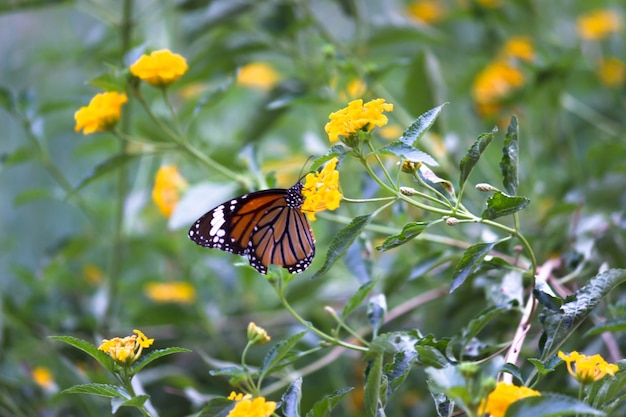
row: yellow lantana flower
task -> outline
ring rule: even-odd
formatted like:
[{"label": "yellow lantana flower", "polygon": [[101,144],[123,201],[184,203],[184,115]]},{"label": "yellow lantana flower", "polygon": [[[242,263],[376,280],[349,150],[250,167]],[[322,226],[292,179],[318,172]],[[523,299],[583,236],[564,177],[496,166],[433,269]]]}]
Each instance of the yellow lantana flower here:
[{"label": "yellow lantana flower", "polygon": [[178,54],[173,53],[167,49],[153,51],[150,55],[142,55],[135,63],[130,66],[130,70],[132,74],[151,85],[157,87],[164,87],[176,81],[187,71],[188,67],[187,63],[184,57]]},{"label": "yellow lantana flower", "polygon": [[152,193],[152,197],[153,201],[157,206],[160,212],[166,217],[170,217],[176,206],[179,200],[181,192],[185,190],[188,185],[186,181],[179,172],[175,165],[166,165],[159,168],[156,175],[154,187]]},{"label": "yellow lantana flower", "polygon": [[393,110],[393,104],[389,103],[385,103],[384,99],[378,98],[364,104],[362,99],[351,101],[346,108],[340,110],[329,115],[330,120],[325,126],[325,130],[329,136],[330,142],[336,142],[342,137],[345,139],[349,138],[361,130],[369,132],[373,130],[376,126],[381,127],[387,124],[388,120],[382,112],[389,112]]},{"label": "yellow lantana flower", "polygon": [[522,61],[530,62],[534,61],[535,57],[535,53],[532,41],[530,37],[526,36],[516,36],[518,37],[513,37],[508,40],[507,41],[502,48],[502,54],[504,58],[511,58],[518,59]]},{"label": "yellow lantana flower", "polygon": [[97,94],[93,97],[88,106],[84,106],[74,113],[74,117],[76,122],[75,129],[76,132],[83,130],[83,134],[87,135],[96,132],[109,130],[117,124],[121,116],[121,106],[129,100],[125,93],[111,92]]},{"label": "yellow lantana flower", "polygon": [[248,87],[263,90],[270,90],[277,84],[280,79],[280,74],[270,65],[266,63],[258,62],[256,63],[251,63],[240,68],[237,73],[237,83]]},{"label": "yellow lantana flower", "polygon": [[144,292],[148,298],[158,303],[173,303],[190,304],[195,300],[196,294],[195,288],[191,284],[183,282],[172,282],[160,283],[152,282],[145,285]]},{"label": "yellow lantana flower", "polygon": [[[609,364],[598,354],[590,356],[587,356],[574,351],[567,355],[560,351],[558,353],[558,357],[567,363],[568,372],[582,385],[586,385],[599,380],[608,374],[614,376],[615,372],[619,369],[617,365],[613,364]],[[572,367],[572,363],[574,363],[574,368]]]},{"label": "yellow lantana flower", "polygon": [[123,366],[127,366],[133,364],[140,356],[144,348],[149,348],[155,340],[147,338],[140,330],[135,329],[133,335],[122,338],[117,337],[109,340],[104,339],[98,349],[107,353],[114,361]]},{"label": "yellow lantana flower", "polygon": [[43,366],[37,366],[31,370],[31,376],[34,382],[42,388],[46,390],[50,390],[55,388],[55,382],[52,374],[48,368]]},{"label": "yellow lantana flower", "polygon": [[473,87],[472,95],[482,115],[491,115],[499,110],[499,102],[513,91],[524,85],[524,76],[520,70],[507,62],[508,61],[498,60],[491,63],[476,76]]},{"label": "yellow lantana flower", "polygon": [[445,11],[441,3],[433,0],[423,0],[419,1],[416,1],[408,5],[407,10],[409,16],[420,22],[423,22],[429,24],[435,23],[439,21],[444,17]]},{"label": "yellow lantana flower", "polygon": [[339,173],[336,169],[338,158],[332,158],[326,165],[321,172],[309,173],[306,177],[302,193],[305,199],[300,211],[306,214],[310,221],[316,221],[315,213],[326,210],[334,210],[339,207],[342,195],[339,189]]},{"label": "yellow lantana flower", "polygon": [[264,397],[259,397],[252,399],[251,395],[236,394],[235,392],[232,392],[228,398],[229,400],[238,401],[234,407],[226,417],[269,417],[274,413],[277,404],[272,401],[266,401]]},{"label": "yellow lantana flower", "polygon": [[541,393],[532,389],[522,386],[517,386],[503,382],[498,382],[494,391],[491,392],[486,399],[481,402],[479,410],[479,415],[486,413],[494,417],[503,417],[511,404],[520,399],[532,396],[540,396]]},{"label": "yellow lantana flower", "polygon": [[597,71],[598,76],[602,83],[609,87],[618,87],[624,84],[626,77],[626,64],[620,60],[614,57],[609,57],[604,59],[599,63],[599,67]]},{"label": "yellow lantana flower", "polygon": [[250,322],[247,329],[247,337],[249,342],[253,344],[260,345],[264,344],[270,341],[271,339],[264,328],[257,326],[254,322]]},{"label": "yellow lantana flower", "polygon": [[594,10],[577,18],[577,27],[579,36],[585,40],[601,40],[607,37],[612,33],[616,33],[622,30],[623,24],[621,17],[614,11],[606,9],[601,9],[597,10]]}]

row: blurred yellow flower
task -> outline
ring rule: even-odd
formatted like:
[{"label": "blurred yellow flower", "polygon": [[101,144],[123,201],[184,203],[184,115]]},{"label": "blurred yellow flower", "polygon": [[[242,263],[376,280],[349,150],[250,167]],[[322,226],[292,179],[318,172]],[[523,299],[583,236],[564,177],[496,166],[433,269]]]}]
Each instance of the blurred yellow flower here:
[{"label": "blurred yellow flower", "polygon": [[96,285],[101,283],[103,279],[103,273],[101,269],[95,265],[90,263],[83,266],[83,276],[85,277],[86,281],[92,284]]},{"label": "blurred yellow flower", "polygon": [[345,89],[338,92],[337,97],[342,101],[354,100],[363,96],[367,90],[367,84],[363,81],[359,79],[354,79],[349,81]]},{"label": "blurred yellow flower", "polygon": [[438,22],[444,18],[445,11],[441,2],[433,0],[421,0],[410,3],[407,8],[407,12],[410,17],[420,22],[430,24]]},{"label": "blurred yellow flower", "polygon": [[499,0],[476,0],[476,3],[486,8],[497,8],[501,7],[501,1]]},{"label": "blurred yellow flower", "polygon": [[379,136],[385,139],[391,140],[395,140],[399,138],[404,134],[404,130],[400,125],[395,124],[385,126],[378,130]]},{"label": "blurred yellow flower", "polygon": [[249,394],[243,395],[232,392],[227,399],[237,401],[234,407],[226,417],[268,417],[272,415],[276,408],[276,403],[271,401],[266,401],[264,397],[258,397],[253,399]]},{"label": "blurred yellow flower", "polygon": [[164,87],[176,81],[187,71],[188,67],[187,63],[184,57],[178,54],[173,53],[167,49],[154,51],[149,55],[142,55],[135,63],[130,66],[130,72],[137,77],[151,85],[157,87]]},{"label": "blurred yellow flower", "polygon": [[504,417],[507,409],[511,404],[520,399],[532,396],[540,396],[541,393],[532,389],[522,386],[517,386],[503,382],[498,382],[494,391],[489,394],[486,400],[482,400],[479,410],[479,415],[486,413],[494,417]]},{"label": "blurred yellow flower", "polygon": [[581,16],[577,19],[577,27],[579,36],[585,40],[601,40],[609,36],[610,34],[620,32],[623,27],[623,22],[621,16],[612,10],[606,9],[597,9],[599,10],[594,10]]},{"label": "blurred yellow flower", "polygon": [[535,53],[532,40],[529,36],[517,36],[509,39],[504,45],[501,52],[505,59],[510,58],[518,59],[522,61],[531,62],[535,59]]},{"label": "blurred yellow flower", "polygon": [[521,71],[517,68],[505,61],[497,60],[490,64],[477,75],[474,81],[472,93],[473,98],[479,110],[482,115],[490,115],[498,111],[500,101],[513,91],[524,85],[525,80]]},{"label": "blurred yellow flower", "polygon": [[76,132],[83,130],[83,134],[87,135],[96,132],[109,130],[115,126],[121,117],[121,106],[128,101],[127,97],[125,93],[111,92],[106,92],[98,94],[92,98],[88,106],[84,106],[74,113],[74,117],[76,122],[75,129]]},{"label": "blurred yellow flower", "polygon": [[271,340],[270,336],[267,334],[266,330],[261,327],[257,326],[254,322],[250,322],[247,329],[247,337],[249,342],[256,345],[261,345],[266,343]]},{"label": "blurred yellow flower", "polygon": [[140,356],[144,348],[150,347],[153,343],[155,339],[149,339],[139,330],[135,329],[133,335],[122,338],[117,337],[109,340],[104,339],[98,349],[108,354],[114,361],[123,366],[128,366],[135,362]]},{"label": "blurred yellow flower", "polygon": [[[558,353],[558,357],[567,363],[568,372],[582,385],[586,385],[604,378],[607,374],[614,376],[615,372],[619,369],[617,365],[613,364],[609,364],[598,354],[590,356],[587,356],[574,351],[567,355],[560,351]],[[572,368],[572,363],[574,363],[574,368]]]},{"label": "blurred yellow flower", "polygon": [[237,83],[238,83],[247,87],[263,90],[270,90],[277,84],[280,79],[280,75],[270,64],[259,62],[255,63],[251,63],[240,68],[237,73]]},{"label": "blurred yellow flower", "polygon": [[306,214],[310,221],[316,221],[315,213],[327,210],[334,210],[339,207],[342,195],[339,189],[339,173],[336,169],[338,158],[332,158],[326,165],[321,172],[309,173],[306,177],[302,193],[305,199],[300,211]]},{"label": "blurred yellow flower", "polygon": [[164,165],[159,168],[156,175],[154,187],[152,193],[152,197],[153,201],[157,206],[161,213],[166,217],[170,217],[179,200],[181,192],[185,190],[188,185],[186,181],[181,175],[175,165]]},{"label": "blurred yellow flower", "polygon": [[191,284],[184,282],[168,282],[162,283],[153,282],[145,284],[144,288],[144,292],[148,298],[157,303],[173,303],[190,304],[195,300],[196,294],[195,288]]},{"label": "blurred yellow flower", "polygon": [[387,124],[388,120],[382,112],[389,112],[393,110],[393,104],[389,103],[385,103],[385,99],[379,98],[364,104],[362,99],[355,100],[350,102],[347,107],[340,110],[329,115],[330,120],[325,126],[325,130],[329,136],[330,142],[336,142],[342,137],[346,139],[354,135],[361,130],[369,132],[376,126],[381,127]]},{"label": "blurred yellow flower", "polygon": [[52,374],[48,368],[43,366],[36,366],[31,371],[31,376],[34,382],[42,388],[48,390],[54,388],[55,384],[54,379]]},{"label": "blurred yellow flower", "polygon": [[598,70],[597,71],[600,81],[608,87],[618,87],[624,84],[626,77],[626,67],[625,63],[615,57],[609,57],[600,61]]}]

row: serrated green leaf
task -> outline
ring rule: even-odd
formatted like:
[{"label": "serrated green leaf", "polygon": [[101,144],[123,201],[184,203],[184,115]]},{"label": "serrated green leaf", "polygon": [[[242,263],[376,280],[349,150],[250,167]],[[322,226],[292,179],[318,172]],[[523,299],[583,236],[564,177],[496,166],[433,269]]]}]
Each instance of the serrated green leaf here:
[{"label": "serrated green leaf", "polygon": [[302,394],[301,388],[302,384],[302,379],[303,378],[299,377],[292,382],[289,386],[285,392],[282,397],[282,404],[281,406],[283,411],[284,417],[300,417],[300,405]]},{"label": "serrated green leaf", "polygon": [[394,248],[406,243],[421,234],[431,223],[425,222],[413,222],[405,225],[402,230],[399,234],[388,237],[380,246],[376,247],[377,251],[384,252]]},{"label": "serrated green leaf", "polygon": [[433,157],[426,153],[402,142],[396,141],[378,150],[381,154],[398,156],[414,163],[424,163],[433,166],[438,166],[438,164]]},{"label": "serrated green leaf", "polygon": [[524,380],[522,376],[521,371],[519,367],[512,363],[505,363],[503,367],[502,366],[502,371],[510,374],[521,384],[523,384]]},{"label": "serrated green leaf", "polygon": [[342,313],[342,317],[344,321],[363,301],[374,287],[376,283],[375,281],[370,281],[360,286],[358,290],[347,300],[345,304]]},{"label": "serrated green leaf", "polygon": [[324,397],[316,402],[306,415],[306,417],[325,417],[329,416],[334,407],[336,406],[343,397],[353,390],[352,386],[338,390],[331,394]]},{"label": "serrated green leaf", "polygon": [[383,354],[377,353],[368,363],[365,376],[364,397],[364,407],[365,415],[369,417],[377,417],[377,413],[382,404],[380,397],[380,393],[382,374]]},{"label": "serrated green leaf", "polygon": [[328,152],[324,155],[318,158],[313,161],[309,170],[312,172],[317,170],[321,167],[327,162],[336,157],[341,157],[351,152],[351,150],[340,144],[331,147]]},{"label": "serrated green leaf", "polygon": [[5,111],[12,114],[15,110],[15,99],[11,91],[4,87],[0,86],[0,107],[4,108]]},{"label": "serrated green leaf", "polygon": [[136,373],[138,372],[150,363],[157,359],[171,354],[178,353],[188,353],[192,351],[184,348],[174,347],[165,348],[153,351],[146,355],[141,357],[133,366],[133,372]]},{"label": "serrated green leaf", "polygon": [[340,230],[333,238],[329,246],[324,264],[319,270],[315,272],[311,279],[315,279],[318,278],[327,272],[334,263],[341,257],[362,231],[369,223],[372,218],[371,214],[356,217],[347,225]]},{"label": "serrated green leaf", "polygon": [[535,368],[540,375],[546,375],[554,371],[558,365],[564,362],[557,356],[553,356],[544,362],[536,358],[529,358],[528,361],[533,364]]},{"label": "serrated green leaf", "polygon": [[413,347],[411,351],[402,351],[395,354],[392,362],[384,366],[383,373],[387,377],[388,389],[388,393],[391,394],[399,388],[407,377],[414,364],[414,360],[417,355],[417,353]]},{"label": "serrated green leaf", "polygon": [[280,362],[284,359],[307,332],[303,331],[281,341],[271,348],[265,357],[260,372],[261,375],[271,373],[274,367],[278,366]]},{"label": "serrated green leaf", "polygon": [[559,417],[571,415],[585,415],[604,416],[604,413],[572,397],[559,394],[547,393],[541,393],[540,396],[527,397],[512,403],[507,409],[505,417]]},{"label": "serrated green leaf", "polygon": [[444,103],[424,113],[413,122],[399,139],[399,141],[412,147],[434,123],[438,115],[442,109],[447,103]]},{"label": "serrated green leaf", "polygon": [[518,148],[519,130],[517,117],[513,115],[507,130],[502,151],[502,158],[500,163],[500,167],[502,174],[504,187],[508,194],[513,196],[518,194],[518,167],[519,163]]},{"label": "serrated green leaf", "polygon": [[478,266],[482,261],[486,255],[490,252],[497,242],[493,242],[489,243],[481,243],[470,246],[464,253],[461,259],[457,265],[453,274],[453,280],[451,286],[450,293],[451,293],[464,283],[469,276]]},{"label": "serrated green leaf", "polygon": [[213,398],[204,406],[200,412],[196,417],[226,417],[234,407],[236,403],[235,401],[229,400],[226,398],[220,397],[222,398]]},{"label": "serrated green leaf", "polygon": [[482,218],[492,220],[503,216],[512,214],[521,210],[529,204],[530,200],[523,196],[509,196],[497,190],[493,195],[488,198],[487,203],[487,209],[482,214]]},{"label": "serrated green leaf", "polygon": [[142,394],[129,399],[125,399],[117,397],[111,399],[112,412],[115,413],[122,407],[126,406],[129,407],[134,407],[141,408],[150,397],[147,395]]},{"label": "serrated green leaf", "polygon": [[80,339],[70,336],[49,336],[50,339],[61,341],[70,345],[86,353],[91,356],[95,359],[110,372],[114,372],[115,368],[114,362],[109,355],[102,351],[97,349],[94,345],[84,340]]},{"label": "serrated green leaf", "polygon": [[99,164],[88,173],[73,190],[72,194],[77,192],[92,182],[124,166],[135,160],[142,156],[142,154],[118,154]]},{"label": "serrated green leaf", "polygon": [[481,134],[469,149],[460,162],[460,170],[459,187],[462,189],[470,174],[476,164],[484,151],[494,138],[498,130],[496,126],[491,132]]},{"label": "serrated green leaf", "polygon": [[593,277],[588,284],[576,292],[573,297],[569,297],[558,312],[545,308],[538,317],[543,326],[544,332],[540,346],[542,353],[540,358],[544,360],[553,355],[582,322],[587,318],[592,311],[607,294],[617,286],[626,281],[626,269],[610,269]]},{"label": "serrated green leaf", "polygon": [[62,391],[62,393],[77,394],[89,394],[102,396],[110,398],[121,398],[128,401],[131,397],[129,393],[125,389],[121,387],[109,384],[90,383],[88,384],[77,385],[69,388]]}]

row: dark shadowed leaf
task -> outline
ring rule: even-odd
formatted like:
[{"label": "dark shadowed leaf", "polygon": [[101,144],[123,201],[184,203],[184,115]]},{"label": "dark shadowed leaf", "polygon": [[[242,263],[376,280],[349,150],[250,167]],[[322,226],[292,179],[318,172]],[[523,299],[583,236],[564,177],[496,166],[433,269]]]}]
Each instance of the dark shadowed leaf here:
[{"label": "dark shadowed leaf", "polygon": [[333,238],[329,246],[323,266],[313,275],[311,279],[315,279],[320,277],[326,273],[337,260],[341,257],[362,231],[369,223],[372,218],[371,214],[356,217],[347,225],[340,230]]},{"label": "dark shadowed leaf", "polygon": [[289,386],[285,392],[282,397],[282,404],[281,406],[285,417],[300,417],[300,403],[302,395],[301,386],[302,388],[302,379],[303,378],[299,377],[292,382]]},{"label": "dark shadowed leaf", "polygon": [[542,393],[540,396],[526,397],[511,404],[507,409],[505,416],[508,417],[557,417],[573,415],[585,415],[604,416],[604,413],[572,397],[558,394],[546,393]]},{"label": "dark shadowed leaf", "polygon": [[455,336],[450,343],[460,346],[461,353],[465,350],[464,348],[492,321],[511,310],[511,306],[491,306],[484,309],[474,317],[470,321],[462,330],[459,335]]},{"label": "dark shadowed leaf", "polygon": [[376,283],[375,281],[371,281],[362,285],[347,301],[344,306],[342,313],[342,317],[344,320],[360,305],[374,287]]},{"label": "dark shadowed leaf", "polygon": [[396,141],[380,149],[379,150],[381,154],[399,156],[411,162],[420,163],[424,163],[433,166],[438,166],[438,164],[433,157],[426,153],[402,142]]},{"label": "dark shadowed leaf", "polygon": [[225,417],[228,415],[235,405],[235,402],[226,398],[213,398],[204,406],[200,412],[197,417]]},{"label": "dark shadowed leaf", "polygon": [[484,151],[494,138],[497,128],[495,128],[490,132],[481,134],[467,152],[460,162],[460,170],[459,187],[462,189],[468,177]]},{"label": "dark shadowed leaf", "polygon": [[411,369],[414,364],[414,360],[417,355],[416,351],[413,349],[410,351],[403,351],[395,354],[392,362],[384,366],[383,373],[387,378],[388,388],[387,393],[389,395],[396,391],[402,384],[408,375]]},{"label": "dark shadowed leaf", "polygon": [[388,237],[380,246],[376,247],[377,251],[383,252],[399,246],[411,240],[421,234],[431,223],[425,222],[413,222],[405,225],[402,230],[399,234]]},{"label": "dark shadowed leaf", "polygon": [[354,389],[349,387],[338,390],[333,393],[329,395],[325,396],[314,404],[312,408],[306,415],[306,417],[324,417],[329,416],[332,410],[339,402],[346,395]]},{"label": "dark shadowed leaf", "polygon": [[502,158],[500,163],[500,167],[503,178],[503,184],[506,190],[509,195],[517,195],[518,189],[518,147],[519,131],[517,117],[513,115],[507,130],[502,151]]},{"label": "dark shadowed leaf", "polygon": [[15,104],[14,97],[10,90],[4,87],[0,86],[0,107],[9,113],[12,113],[15,109]]},{"label": "dark shadowed leaf", "polygon": [[305,331],[294,335],[285,340],[283,340],[276,344],[267,354],[264,359],[262,367],[260,371],[261,374],[265,374],[271,372],[273,368],[279,366],[282,360],[287,357],[295,346],[307,332]]},{"label": "dark shadowed leaf", "polygon": [[412,147],[433,124],[442,108],[447,103],[444,103],[424,113],[416,119],[413,123],[404,133],[399,139],[399,141]]},{"label": "dark shadowed leaf", "polygon": [[544,332],[540,346],[542,354],[540,359],[544,360],[553,355],[572,333],[589,315],[592,311],[607,294],[617,286],[626,281],[626,269],[611,269],[593,277],[588,284],[576,292],[574,296],[568,298],[559,311],[554,311],[545,307],[538,317],[543,326]]},{"label": "dark shadowed leaf", "polygon": [[487,209],[482,214],[482,218],[492,220],[502,216],[509,215],[519,211],[526,207],[530,201],[528,198],[521,196],[509,196],[497,190],[487,201]]},{"label": "dark shadowed leaf", "polygon": [[469,276],[478,266],[482,262],[484,258],[492,249],[496,245],[497,241],[496,242],[475,244],[469,247],[464,253],[461,259],[457,265],[453,274],[453,280],[451,286],[450,293],[451,293],[464,283]]}]

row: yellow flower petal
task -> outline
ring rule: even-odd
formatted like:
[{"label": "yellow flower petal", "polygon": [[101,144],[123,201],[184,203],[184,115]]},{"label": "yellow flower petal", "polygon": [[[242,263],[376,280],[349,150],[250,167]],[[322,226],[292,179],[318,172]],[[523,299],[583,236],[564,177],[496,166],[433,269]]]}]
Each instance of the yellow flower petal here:
[{"label": "yellow flower petal", "polygon": [[132,74],[151,85],[158,87],[164,87],[176,81],[187,71],[188,67],[185,58],[178,54],[173,53],[167,49],[153,51],[150,55],[142,55],[135,63],[130,66],[130,70]]},{"label": "yellow flower petal", "polygon": [[144,291],[148,298],[158,303],[172,303],[191,304],[195,299],[196,293],[195,289],[191,284],[184,282],[165,282],[167,283],[150,282],[144,287]]},{"label": "yellow flower petal", "polygon": [[419,1],[416,1],[410,4],[407,9],[408,15],[415,20],[429,24],[435,23],[443,19],[445,12],[441,2],[433,0],[423,0]]},{"label": "yellow flower petal", "polygon": [[237,83],[251,88],[255,88],[261,90],[269,90],[275,86],[281,78],[279,74],[270,64],[258,62],[259,63],[251,63],[240,68],[237,73]]},{"label": "yellow flower petal", "polygon": [[481,415],[486,413],[494,417],[504,417],[506,411],[511,404],[520,399],[532,396],[537,396],[541,395],[539,392],[523,386],[517,386],[502,382],[498,382],[494,391],[491,392],[486,399],[481,402],[479,414]]},{"label": "yellow flower petal", "polygon": [[276,408],[276,403],[271,401],[266,401],[264,397],[259,397],[252,399],[249,395],[243,396],[240,394],[236,395],[233,391],[229,397],[229,399],[233,399],[237,401],[233,409],[229,413],[226,417],[268,417],[272,415]]},{"label": "yellow flower petal", "polygon": [[95,95],[88,106],[81,107],[78,111],[76,111],[74,117],[76,122],[75,131],[83,130],[85,135],[101,131],[105,131],[110,129],[115,126],[121,116],[121,106],[128,101],[126,94],[115,92],[106,92]]},{"label": "yellow flower petal", "polygon": [[347,107],[329,115],[330,120],[325,126],[325,130],[329,136],[330,142],[336,142],[340,137],[347,138],[354,135],[360,130],[369,131],[373,130],[376,126],[381,127],[387,124],[388,120],[382,112],[389,112],[393,110],[393,104],[389,103],[385,103],[385,99],[379,98],[364,104],[362,99],[355,100],[349,103]]},{"label": "yellow flower petal", "polygon": [[155,182],[152,193],[152,197],[153,201],[157,206],[160,212],[166,217],[170,217],[174,210],[179,200],[181,192],[189,186],[186,181],[179,172],[175,165],[166,165],[160,167],[155,177]]},{"label": "yellow flower petal", "polygon": [[336,169],[338,158],[332,158],[320,172],[312,173],[307,174],[302,193],[305,199],[300,211],[307,214],[310,221],[316,221],[315,213],[327,210],[334,210],[339,207],[341,199],[343,196],[339,190],[339,173]]},{"label": "yellow flower petal", "polygon": [[601,355],[586,356],[575,351],[571,352],[569,355],[559,351],[557,356],[567,363],[568,372],[582,385],[586,385],[604,378],[607,374],[613,376],[618,369],[618,366],[614,364],[608,364]]},{"label": "yellow flower petal", "polygon": [[600,81],[608,87],[619,87],[623,85],[626,79],[626,64],[620,60],[614,57],[609,57],[604,59],[599,63],[599,67],[597,71]]},{"label": "yellow flower petal", "polygon": [[585,40],[601,40],[614,33],[617,33],[621,31],[623,27],[623,22],[621,16],[609,9],[600,9],[598,10],[594,10],[579,17],[577,21],[577,27],[579,36]]}]

